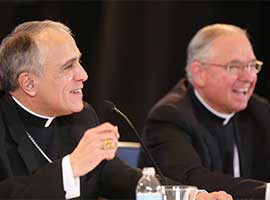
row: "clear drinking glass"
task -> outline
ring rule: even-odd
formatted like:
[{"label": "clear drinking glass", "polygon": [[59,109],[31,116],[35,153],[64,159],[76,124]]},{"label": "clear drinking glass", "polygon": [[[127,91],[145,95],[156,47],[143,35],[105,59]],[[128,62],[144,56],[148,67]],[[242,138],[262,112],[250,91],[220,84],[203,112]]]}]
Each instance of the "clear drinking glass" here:
[{"label": "clear drinking glass", "polygon": [[162,193],[163,197],[163,200],[195,200],[196,195],[197,191],[197,187],[196,186],[182,185],[170,185],[168,186],[161,186]]}]

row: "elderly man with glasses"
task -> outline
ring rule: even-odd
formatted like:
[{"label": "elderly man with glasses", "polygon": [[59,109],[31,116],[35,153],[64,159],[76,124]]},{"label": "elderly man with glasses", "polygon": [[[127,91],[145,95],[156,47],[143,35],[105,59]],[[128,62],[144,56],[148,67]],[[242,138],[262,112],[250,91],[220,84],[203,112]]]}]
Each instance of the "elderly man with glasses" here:
[{"label": "elderly man with glasses", "polygon": [[[242,198],[253,199],[270,199],[268,184],[270,180],[270,107],[267,101],[253,94],[257,79],[257,75],[261,68],[263,63],[257,60],[245,30],[233,25],[225,24],[214,24],[205,27],[198,31],[189,44],[186,70],[188,82],[181,80],[172,90],[153,107],[146,121],[143,138],[165,175],[186,184],[196,185],[209,191],[224,190],[232,195],[236,199]],[[139,163],[140,167],[151,165],[141,151]]]}]

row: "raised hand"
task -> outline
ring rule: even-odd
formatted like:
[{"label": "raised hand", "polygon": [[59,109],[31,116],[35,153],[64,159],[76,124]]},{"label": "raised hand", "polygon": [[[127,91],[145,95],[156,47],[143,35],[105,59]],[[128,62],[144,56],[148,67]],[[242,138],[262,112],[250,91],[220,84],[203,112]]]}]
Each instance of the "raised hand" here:
[{"label": "raised hand", "polygon": [[74,177],[82,176],[94,169],[101,161],[105,159],[109,160],[114,158],[117,148],[119,135],[117,127],[109,123],[104,123],[94,128],[88,129],[84,134],[79,143],[75,149],[70,155],[70,160]]}]

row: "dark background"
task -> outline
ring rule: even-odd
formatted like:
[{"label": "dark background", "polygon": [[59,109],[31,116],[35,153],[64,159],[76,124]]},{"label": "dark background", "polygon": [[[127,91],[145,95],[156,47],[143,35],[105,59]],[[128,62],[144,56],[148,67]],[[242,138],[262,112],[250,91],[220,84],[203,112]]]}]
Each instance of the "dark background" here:
[{"label": "dark background", "polygon": [[102,121],[109,120],[120,126],[121,140],[137,141],[135,137],[125,123],[115,115],[109,112],[104,103],[105,98],[112,101],[126,114],[141,133],[144,121],[149,110],[157,100],[163,96],[184,74],[184,70],[186,58],[186,48],[189,41],[196,31],[207,24],[216,23],[229,23],[237,25],[248,30],[257,58],[265,63],[258,77],[256,93],[269,99],[270,95],[269,79],[270,29],[270,2],[264,1],[230,1],[226,2],[216,1],[75,1],[0,1],[0,40],[18,24],[30,20],[36,20],[51,19],[63,22],[72,29],[79,48],[83,54],[82,61],[84,67],[90,76],[84,87],[84,99],[95,108]]}]

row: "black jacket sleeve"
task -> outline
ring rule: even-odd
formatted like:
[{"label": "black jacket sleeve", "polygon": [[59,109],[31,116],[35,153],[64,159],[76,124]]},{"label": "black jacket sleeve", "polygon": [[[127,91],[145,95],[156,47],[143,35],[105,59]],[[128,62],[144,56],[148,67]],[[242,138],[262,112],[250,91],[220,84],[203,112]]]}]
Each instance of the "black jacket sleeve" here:
[{"label": "black jacket sleeve", "polygon": [[41,199],[64,199],[65,195],[65,192],[63,188],[62,170],[61,159],[54,162],[46,165],[36,171],[36,172],[29,176],[17,176],[6,178],[8,179],[1,180],[0,185],[0,199]]}]

